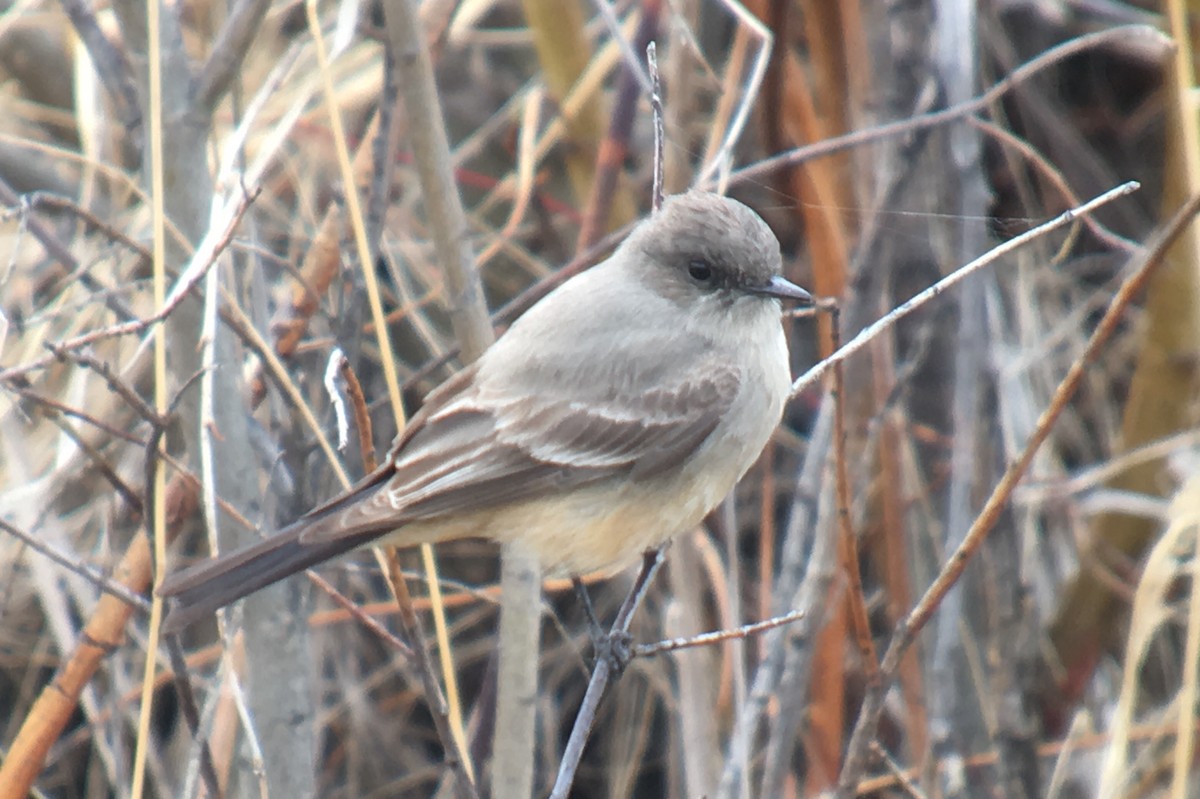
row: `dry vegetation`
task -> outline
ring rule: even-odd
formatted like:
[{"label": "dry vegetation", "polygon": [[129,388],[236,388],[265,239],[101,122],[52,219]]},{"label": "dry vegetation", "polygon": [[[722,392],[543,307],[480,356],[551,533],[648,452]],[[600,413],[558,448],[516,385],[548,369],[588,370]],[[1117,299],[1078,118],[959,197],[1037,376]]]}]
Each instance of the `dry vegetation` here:
[{"label": "dry vegetation", "polygon": [[[839,303],[838,313],[787,320],[797,375],[901,302],[995,245],[1131,178],[1143,186],[1082,225],[1041,236],[879,335],[834,378],[798,393],[767,452],[720,513],[674,543],[631,627],[635,643],[732,628],[799,609],[801,619],[769,631],[667,654],[638,656],[604,697],[572,796],[910,796],[1198,796],[1193,760],[1200,640],[1196,418],[1200,361],[1200,242],[1187,226],[1165,247],[1155,235],[1200,189],[1193,50],[1182,1],[746,1],[747,18],[720,0],[618,1],[611,8],[632,54],[656,39],[665,94],[667,191],[708,179],[759,210],[781,237],[788,277]],[[471,796],[447,761],[447,728],[461,721],[479,796],[504,795],[493,783],[495,729],[498,572],[495,548],[471,541],[437,550],[438,601],[417,552],[401,555],[436,664],[452,664],[454,691],[442,725],[409,650],[368,621],[396,629],[396,605],[368,552],[329,564],[216,623],[162,642],[149,604],[157,507],[170,568],[271,530],[339,489],[337,470],[360,474],[365,452],[384,451],[398,424],[365,279],[377,278],[406,413],[470,351],[453,269],[432,244],[440,213],[427,199],[412,142],[430,121],[389,74],[388,57],[407,58],[373,4],[190,0],[162,6],[161,68],[147,70],[148,6],[136,0],[2,0],[0,43],[0,796],[192,796],[212,780],[232,795]],[[425,0],[420,33],[431,57],[476,271],[498,330],[566,268],[581,268],[649,205],[654,132],[648,103],[596,5],[582,0]],[[592,669],[585,618],[567,583],[544,585],[532,781],[535,796],[549,793]],[[374,441],[329,459],[335,420],[324,377],[332,348],[342,348],[370,403]],[[611,620],[632,582],[630,574],[588,580],[601,618]],[[948,571],[901,636],[893,633],[967,536],[965,572]],[[156,316],[155,266],[188,296]],[[1131,304],[1117,287],[1145,265],[1156,270]],[[1001,478],[1046,433],[1015,491]],[[148,478],[162,438],[165,487]],[[432,607],[440,603],[447,625],[439,644]],[[1059,385],[1091,345],[1075,384]],[[161,332],[168,358],[156,364],[153,338]],[[774,36],[766,53],[751,16]]]}]

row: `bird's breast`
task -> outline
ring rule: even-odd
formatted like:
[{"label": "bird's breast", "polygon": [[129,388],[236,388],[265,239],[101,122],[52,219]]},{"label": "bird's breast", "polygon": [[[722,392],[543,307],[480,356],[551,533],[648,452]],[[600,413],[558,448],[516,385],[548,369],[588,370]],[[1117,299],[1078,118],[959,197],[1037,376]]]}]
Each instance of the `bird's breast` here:
[{"label": "bird's breast", "polygon": [[740,364],[744,381],[732,406],[711,434],[687,460],[648,479],[632,479],[624,475],[535,501],[503,508],[481,520],[486,527],[482,535],[502,542],[519,539],[538,555],[548,572],[583,574],[620,568],[634,561],[640,553],[698,525],[728,494],[756,460],[780,420],[790,386],[787,346],[777,316],[772,327],[751,339],[759,344],[728,356]]}]

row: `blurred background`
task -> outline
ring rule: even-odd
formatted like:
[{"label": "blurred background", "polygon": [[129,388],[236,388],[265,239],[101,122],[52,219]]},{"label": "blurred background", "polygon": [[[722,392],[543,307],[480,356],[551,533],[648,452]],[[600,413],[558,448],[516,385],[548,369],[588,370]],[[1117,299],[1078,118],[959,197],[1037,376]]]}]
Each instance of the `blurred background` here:
[{"label": "blurred background", "polygon": [[[164,436],[169,569],[210,556],[217,515],[224,548],[278,528],[340,488],[315,431],[336,435],[325,370],[335,346],[344,352],[371,409],[372,437],[338,457],[351,478],[362,474],[365,450],[381,457],[398,428],[364,285],[366,271],[379,280],[405,416],[461,363],[445,269],[436,252],[411,134],[442,113],[467,228],[463,243],[499,332],[558,279],[598,261],[650,207],[655,137],[642,53],[655,41],[663,95],[667,193],[702,184],[752,205],[780,237],[787,276],[838,306],[785,319],[797,376],[874,320],[988,250],[1129,179],[1142,188],[1073,226],[1036,238],[880,334],[846,363],[840,393],[826,380],[797,392],[762,459],[704,527],[677,538],[631,630],[636,644],[733,628],[801,609],[801,619],[767,632],[634,660],[604,698],[572,797],[807,797],[842,787],[842,796],[1192,796],[1200,630],[1196,571],[1200,244],[1191,229],[1157,252],[1155,234],[1200,188],[1192,18],[1184,1],[1054,0],[671,0],[425,0],[414,37],[432,58],[439,109],[411,105],[400,69],[413,59],[377,3],[183,0],[160,6],[162,62],[148,70],[149,5],[129,0],[2,0],[0,25],[0,796],[179,796],[205,792],[205,774],[232,795],[454,796],[444,748],[414,665],[362,617],[394,628],[395,605],[369,552],[319,567],[328,590],[299,577],[270,606],[187,631],[174,653],[149,631],[148,462]],[[482,796],[492,791],[499,560],[494,546],[465,541],[436,551],[447,631],[433,658],[453,668],[452,704]],[[1088,359],[1078,390],[1052,406],[1062,412],[960,578],[883,685],[878,715],[859,715],[893,632],[970,529],[1127,278],[1148,258],[1162,263]],[[547,795],[588,681],[592,658],[585,617],[568,581],[544,583],[533,770],[534,795]],[[165,319],[172,415],[153,414],[151,231],[164,218],[166,280],[193,286]],[[634,570],[585,578],[602,620],[613,618]],[[429,574],[415,551],[402,556],[418,608],[433,638]],[[149,726],[139,725],[148,646],[158,651]],[[162,191],[150,180],[155,119],[162,123]],[[187,716],[194,714],[209,745],[204,767]],[[329,596],[332,589],[363,608],[357,617]],[[299,757],[276,772],[278,751]]]}]

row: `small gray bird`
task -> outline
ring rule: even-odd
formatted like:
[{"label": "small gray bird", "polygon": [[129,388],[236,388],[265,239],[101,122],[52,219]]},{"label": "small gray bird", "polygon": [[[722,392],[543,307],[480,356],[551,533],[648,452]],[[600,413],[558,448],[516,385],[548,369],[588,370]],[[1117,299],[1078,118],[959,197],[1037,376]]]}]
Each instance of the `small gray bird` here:
[{"label": "small gray bird", "polygon": [[345,493],[320,506],[269,539],[168,576],[158,591],[176,602],[163,628],[173,632],[256,590],[350,550],[376,543],[404,546],[469,537],[522,542],[539,556],[544,569],[577,575],[617,567],[699,523],[724,498],[757,458],[780,419],[790,386],[788,352],[781,321],[780,298],[811,304],[810,294],[782,278],[779,243],[762,219],[742,203],[710,193],[692,191],[667,199],[661,210],[639,225],[609,259],[561,285],[526,312],[476,362],[435,389],[395,443],[384,464]]}]

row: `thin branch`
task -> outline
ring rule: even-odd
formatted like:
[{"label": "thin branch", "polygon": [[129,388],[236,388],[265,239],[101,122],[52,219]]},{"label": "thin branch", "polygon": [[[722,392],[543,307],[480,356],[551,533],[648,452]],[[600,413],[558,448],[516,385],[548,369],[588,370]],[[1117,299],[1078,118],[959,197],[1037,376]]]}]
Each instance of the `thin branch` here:
[{"label": "thin branch", "polygon": [[28,215],[28,211],[45,202],[46,193],[39,193],[29,196],[18,195],[4,179],[0,176],[0,203],[10,208],[16,208],[26,216],[23,220],[24,226],[39,242],[46,250],[49,256],[61,263],[68,275],[77,275],[81,284],[88,289],[105,294],[105,304],[119,319],[126,320],[133,319],[135,315],[108,287],[104,286],[90,274],[82,268],[79,262],[53,230],[41,220]]},{"label": "thin branch", "polygon": [[30,210],[58,211],[70,214],[83,222],[89,230],[98,231],[111,241],[120,245],[138,257],[140,261],[136,268],[144,268],[148,270],[151,266],[152,256],[148,248],[111,224],[77,203],[72,198],[46,191],[36,191],[25,196],[25,200]]},{"label": "thin branch", "polygon": [[651,81],[650,100],[654,125],[653,177],[652,190],[652,205],[654,212],[660,210],[663,202],[664,184],[664,148],[665,144],[664,117],[660,75],[658,67],[655,41],[650,41],[646,47],[646,57]]},{"label": "thin branch", "polygon": [[0,382],[8,382],[49,366],[66,352],[75,350],[104,339],[142,333],[167,319],[199,284],[216,263],[219,256],[228,245],[242,216],[262,189],[258,189],[253,195],[244,198],[221,238],[217,243],[209,260],[192,273],[186,282],[180,286],[159,311],[145,318],[137,319],[95,330],[57,343],[49,342],[45,345],[54,355],[0,371]]},{"label": "thin branch", "polygon": [[771,30],[756,16],[748,11],[741,3],[724,2],[725,8],[749,34],[758,40],[759,45],[753,57],[749,75],[745,80],[740,100],[724,131],[720,143],[711,154],[697,182],[701,186],[714,183],[726,188],[728,168],[732,161],[732,151],[739,140],[747,122],[752,107],[766,76],[773,48],[774,36]]},{"label": "thin branch", "polygon": [[[652,84],[654,79],[643,69],[641,60],[631,41],[622,33],[620,21],[607,0],[594,0],[593,4],[596,8],[602,21],[619,48],[627,71],[637,83],[643,93],[652,94]],[[657,17],[657,8],[653,13]]]},{"label": "thin branch", "polygon": [[[117,472],[116,468],[92,441],[73,426],[60,415],[51,413],[47,415],[51,422],[78,446],[83,456],[89,460],[116,492],[126,503],[133,513],[140,516],[141,512],[141,501],[136,490],[126,482]],[[134,438],[134,442],[138,447],[143,446],[142,440]]]},{"label": "thin branch", "polygon": [[[414,0],[400,0],[384,4],[384,20],[392,61],[408,119],[414,121],[408,131],[422,191],[422,197],[447,295],[447,309],[455,336],[467,361],[475,361],[494,341],[480,278],[477,272],[465,214],[455,181],[449,143],[430,54],[422,35],[423,30]],[[453,740],[443,744],[466,758],[467,749],[457,682],[437,578],[437,569],[432,549],[427,543],[420,549],[430,586],[440,661],[446,687]],[[504,614],[526,614],[526,628],[538,629],[540,579],[513,584],[514,571],[507,566],[516,558],[512,549],[506,548],[502,562],[502,578],[505,582]],[[501,663],[520,663],[521,672],[536,682],[536,632],[533,640],[501,642]],[[385,363],[384,370],[394,413],[403,416],[399,387],[392,363]],[[458,788],[463,793],[475,791],[471,762],[463,762]],[[368,294],[377,326],[384,325],[377,289],[368,281]],[[532,735],[533,716],[530,705],[514,733]],[[352,212],[362,257],[366,257],[366,233]],[[384,328],[376,330],[385,355],[390,349]],[[364,261],[363,272],[369,275],[374,265]]]},{"label": "thin branch", "polygon": [[[641,64],[625,62],[619,77],[608,128],[597,152],[593,178],[576,241],[576,250],[581,251],[588,247],[609,224],[609,217],[614,201],[618,201],[618,177],[623,170],[637,113],[639,98],[649,85],[634,78],[643,70]],[[661,2],[643,2],[643,9],[631,45],[623,36],[619,39],[624,47],[643,49],[650,44],[658,28]]]},{"label": "thin branch", "polygon": [[76,32],[84,44],[102,85],[114,105],[118,121],[139,149],[142,145],[142,117],[132,71],[123,51],[114,45],[103,32],[90,6],[83,0],[62,0],[62,6]]},{"label": "thin branch", "polygon": [[848,799],[856,795],[857,782],[865,767],[866,756],[883,708],[883,698],[896,673],[902,657],[931,618],[945,596],[958,581],[970,560],[993,528],[1035,455],[1082,382],[1086,371],[1098,359],[1120,323],[1123,313],[1164,260],[1166,252],[1184,232],[1200,209],[1200,194],[1189,200],[1171,220],[1142,258],[1138,266],[1117,291],[1080,356],[1073,362],[1038,421],[1020,456],[1006,470],[958,547],[949,557],[936,578],[913,609],[897,626],[881,662],[879,681],[866,692],[848,748],[836,795],[841,799]]},{"label": "thin branch", "polygon": [[206,119],[211,115],[238,73],[270,5],[270,0],[241,0],[226,20],[210,52],[207,60],[197,76],[192,100],[195,113]]},{"label": "thin branch", "polygon": [[475,261],[465,215],[455,183],[449,144],[429,54],[421,35],[421,24],[409,0],[384,5],[390,47],[394,48],[400,79],[399,84],[409,119],[420,122],[410,126],[409,135],[438,262],[445,277],[449,313],[455,334],[468,361],[474,361],[491,343],[494,338],[479,278],[473,267]]},{"label": "thin branch", "polygon": [[[873,644],[863,588],[857,537],[852,526],[851,513],[851,491],[847,460],[845,409],[848,402],[845,392],[844,365],[839,363],[833,367],[832,396],[834,407],[834,476],[837,501],[836,509],[839,546],[843,570],[847,583],[847,600],[851,625],[865,682],[870,685],[878,679],[878,654]],[[833,311],[831,328],[833,332],[835,346],[839,343],[840,315],[836,306]]]},{"label": "thin branch", "polygon": [[1156,45],[1165,53],[1174,47],[1172,39],[1151,26],[1132,25],[1110,29],[1071,40],[1049,50],[1019,67],[991,88],[971,100],[931,113],[831,138],[775,155],[733,172],[729,177],[730,184],[761,181],[776,170],[834,154],[880,140],[941,126],[948,122],[985,111],[1010,91],[1039,73],[1079,53],[1111,44],[1127,44],[1134,39],[1144,39],[1149,44]]},{"label": "thin branch", "polygon": [[168,421],[146,402],[134,388],[126,383],[105,363],[87,352],[75,352],[70,348],[48,342],[44,346],[52,352],[55,359],[65,362],[74,362],[97,373],[105,382],[109,389],[119,396],[139,416],[152,425],[165,426]]},{"label": "thin branch", "polygon": [[416,653],[409,645],[389,631],[385,626],[368,614],[358,605],[339,591],[330,583],[315,571],[310,569],[305,572],[309,579],[322,591],[353,618],[394,649],[404,658],[415,663],[417,659]]},{"label": "thin branch", "polygon": [[[769,708],[776,704],[783,685],[789,693],[800,693],[811,661],[812,642],[826,617],[827,599],[830,595],[836,569],[836,536],[829,534],[833,505],[832,492],[825,489],[832,455],[833,403],[826,395],[812,429],[809,449],[798,472],[794,486],[786,533],[779,549],[780,557],[771,606],[779,612],[789,609],[807,609],[807,615],[794,626],[766,633],[764,644],[764,654],[756,669],[746,701],[737,716],[730,734],[721,778],[714,796],[724,799],[740,796],[752,760],[762,751],[754,739]],[[785,731],[778,725],[773,725],[780,735],[794,741],[794,728]]]},{"label": "thin branch", "polygon": [[98,590],[110,594],[131,606],[143,614],[149,614],[150,603],[137,593],[99,573],[87,566],[74,560],[72,555],[60,551],[52,545],[12,524],[0,518],[0,529],[6,532],[24,543],[32,549],[45,556],[55,563],[93,584]]},{"label": "thin branch", "polygon": [[[1005,128],[990,121],[976,117],[969,117],[967,122],[995,140],[1003,146],[1016,150],[1019,155],[1035,167],[1040,174],[1055,188],[1067,205],[1079,205],[1080,200],[1068,183],[1066,178],[1050,160],[1028,142]],[[1141,249],[1141,244],[1118,234],[1104,226],[1099,220],[1089,216],[1084,218],[1083,223],[1096,237],[1102,243],[1113,249],[1133,253]]]},{"label": "thin branch", "polygon": [[668,639],[652,644],[637,645],[631,650],[634,657],[648,657],[689,648],[706,646],[730,640],[740,640],[797,621],[805,616],[805,610],[795,610],[786,614],[759,622],[745,625],[734,629],[716,631],[683,638]]},{"label": "thin branch", "polygon": [[178,636],[170,635],[165,641],[179,703],[186,724],[193,737],[193,746],[198,748],[199,752],[198,762],[200,774],[208,791],[218,799],[223,796],[208,738],[202,729],[199,711],[188,675],[187,662]]},{"label": "thin branch", "polygon": [[1137,191],[1141,186],[1135,181],[1129,181],[1104,193],[1082,205],[1068,210],[1051,220],[1019,235],[1001,244],[924,290],[857,334],[850,342],[803,374],[792,384],[791,395],[795,396],[820,379],[828,369],[860,350],[881,333],[968,277],[1031,241],[1072,223],[1108,203]]},{"label": "thin branch", "polygon": [[377,465],[373,447],[373,436],[371,419],[362,387],[349,361],[343,354],[338,365],[340,377],[344,384],[345,392],[354,412],[355,428],[358,435],[358,445],[363,463],[365,473],[373,472]]},{"label": "thin branch", "polygon": [[903,770],[891,755],[880,745],[876,742],[872,742],[871,747],[873,756],[878,757],[892,775],[897,786],[913,799],[927,799],[925,795]]},{"label": "thin branch", "polygon": [[412,644],[413,662],[420,677],[433,722],[445,750],[444,761],[455,775],[455,789],[460,799],[479,799],[479,794],[466,765],[465,751],[459,748],[458,739],[451,728],[451,720],[445,698],[437,679],[437,673],[429,651],[428,643],[418,618],[401,569],[396,549],[388,546],[385,550],[388,581],[392,587],[400,611],[399,616],[404,634]]},{"label": "thin branch", "polygon": [[[596,719],[596,714],[605,691],[613,675],[613,663],[609,657],[598,657],[562,759],[550,799],[566,799],[570,790],[588,738]],[[653,578],[663,561],[663,548],[645,552],[642,566],[634,584],[619,610],[609,633],[610,640],[627,636],[634,614],[644,598]]]}]

